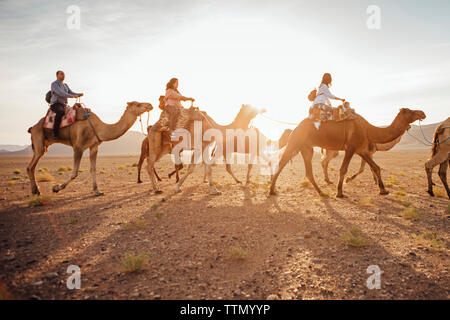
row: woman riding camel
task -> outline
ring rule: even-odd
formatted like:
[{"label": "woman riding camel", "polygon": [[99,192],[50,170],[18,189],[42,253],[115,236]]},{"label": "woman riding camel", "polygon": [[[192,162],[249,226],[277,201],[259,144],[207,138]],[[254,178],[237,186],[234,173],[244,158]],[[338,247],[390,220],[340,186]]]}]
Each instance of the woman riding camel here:
[{"label": "woman riding camel", "polygon": [[164,110],[168,113],[169,117],[169,124],[170,130],[175,130],[176,121],[180,112],[180,108],[183,108],[181,101],[195,101],[195,99],[193,98],[186,97],[180,94],[178,90],[178,78],[173,78],[166,84],[165,103]]},{"label": "woman riding camel", "polygon": [[330,73],[325,73],[322,78],[322,80],[318,90],[310,93],[309,99],[314,101],[310,109],[310,118],[317,120],[332,120],[333,111],[330,99],[339,100],[345,103],[345,99],[339,98],[332,94],[329,88],[332,83],[332,78]]}]

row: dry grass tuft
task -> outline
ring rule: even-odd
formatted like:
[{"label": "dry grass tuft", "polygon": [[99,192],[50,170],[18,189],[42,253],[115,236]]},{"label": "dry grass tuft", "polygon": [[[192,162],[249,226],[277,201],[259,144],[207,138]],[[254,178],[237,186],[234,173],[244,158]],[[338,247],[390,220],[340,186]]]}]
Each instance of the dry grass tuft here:
[{"label": "dry grass tuft", "polygon": [[48,182],[53,181],[56,179],[49,173],[41,173],[37,175],[36,178],[38,182]]},{"label": "dry grass tuft", "polygon": [[442,237],[440,235],[437,231],[427,231],[421,234],[413,234],[413,238],[414,238],[417,245],[423,245],[437,250],[446,249],[447,245],[445,239]]},{"label": "dry grass tuft", "polygon": [[447,197],[447,195],[444,189],[439,187],[433,187],[433,191],[435,195],[435,196],[445,198]]},{"label": "dry grass tuft", "polygon": [[231,248],[230,249],[230,255],[232,260],[243,260],[247,258],[247,253],[244,249],[239,246],[235,246]]},{"label": "dry grass tuft", "polygon": [[449,203],[446,209],[446,214],[449,215],[450,215],[450,203]]},{"label": "dry grass tuft", "polygon": [[401,216],[409,220],[417,220],[421,217],[422,213],[418,210],[415,208],[412,207],[405,209],[401,212]]},{"label": "dry grass tuft", "polygon": [[358,205],[364,207],[366,207],[373,206],[372,199],[371,197],[361,197],[359,200]]},{"label": "dry grass tuft", "polygon": [[120,259],[123,269],[127,272],[131,273],[138,272],[142,271],[145,266],[147,266],[148,262],[148,256],[145,254],[139,254],[127,253]]},{"label": "dry grass tuft", "polygon": [[49,205],[53,203],[53,199],[49,196],[47,195],[43,195],[37,196],[39,195],[33,195],[27,202],[27,204],[31,207],[42,206]]},{"label": "dry grass tuft", "polygon": [[341,235],[341,239],[349,246],[356,247],[360,247],[367,246],[370,242],[370,240],[364,237],[363,234],[362,230],[357,227],[352,227],[350,231]]},{"label": "dry grass tuft", "polygon": [[16,169],[12,172],[17,175],[21,174],[21,170],[17,169]]},{"label": "dry grass tuft", "polygon": [[301,183],[300,181],[300,186],[305,188],[309,188],[313,186],[312,185],[310,181],[305,179],[305,181],[304,179]]}]

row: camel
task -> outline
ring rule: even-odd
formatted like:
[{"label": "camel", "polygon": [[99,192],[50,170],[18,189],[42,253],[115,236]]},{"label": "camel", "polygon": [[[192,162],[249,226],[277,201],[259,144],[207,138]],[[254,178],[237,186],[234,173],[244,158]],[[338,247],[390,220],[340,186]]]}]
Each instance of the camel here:
[{"label": "camel", "polygon": [[449,165],[450,159],[450,117],[443,122],[439,125],[435,131],[433,140],[432,151],[430,159],[425,163],[425,168],[427,176],[428,184],[428,188],[427,192],[432,196],[434,196],[433,188],[432,175],[432,171],[435,166],[440,165],[439,172],[439,176],[446,190],[447,194],[450,200],[450,193],[447,181],[447,170]]},{"label": "camel", "polygon": [[[147,138],[148,144],[147,170],[152,184],[153,191],[158,194],[163,192],[159,189],[155,180],[155,176],[156,172],[154,167],[156,162],[162,158],[165,154],[170,154],[173,148],[178,142],[171,141],[170,136],[166,132],[154,131],[150,130]],[[192,140],[194,136],[193,131],[193,125],[194,121],[201,121],[204,119],[200,110],[195,107],[191,107],[187,109],[182,108],[175,128],[183,128],[189,130],[191,133]]]},{"label": "camel", "polygon": [[288,143],[279,163],[279,168],[272,179],[270,190],[270,195],[276,195],[275,188],[276,182],[279,175],[289,160],[300,151],[304,160],[306,176],[313,186],[318,194],[322,196],[324,195],[316,183],[313,175],[312,168],[313,147],[320,147],[325,149],[338,150],[345,150],[345,155],[340,170],[340,176],[337,188],[337,193],[336,197],[340,198],[344,197],[342,188],[345,175],[347,173],[349,162],[355,153],[362,157],[369,165],[376,175],[381,195],[388,194],[381,179],[380,168],[375,162],[370,155],[370,144],[379,143],[387,143],[401,136],[407,129],[409,124],[417,120],[422,120],[426,117],[423,111],[404,108],[402,107],[390,126],[382,128],[373,126],[362,117],[354,119],[348,119],[341,121],[323,121],[318,130],[314,125],[314,121],[308,118],[303,120],[294,130],[290,136]]},{"label": "camel", "polygon": [[[335,150],[326,150],[325,156],[321,161],[321,165],[323,170],[325,183],[332,184],[329,178],[328,173],[328,166],[330,161],[338,156],[339,151]],[[373,154],[378,151],[388,151],[392,149],[396,145],[400,142],[402,136],[398,137],[390,142],[382,144],[370,144],[369,149],[371,158]],[[347,183],[353,180],[364,171],[366,162],[361,158],[360,168],[355,174],[350,177],[347,177],[346,180]],[[377,183],[377,178],[373,170],[372,173],[375,183]]]},{"label": "camel", "polygon": [[[278,149],[282,149],[287,143],[289,136],[293,130],[287,128],[282,134],[277,142],[278,142]],[[256,148],[256,152],[259,156],[260,152],[260,146],[261,148],[260,137],[261,137],[267,140],[259,131],[259,129],[255,128],[253,129],[256,130],[257,141]],[[236,178],[231,169],[231,164],[226,163],[226,171],[230,174],[237,184],[242,184],[242,182]],[[250,182],[250,174],[253,167],[253,163],[249,163],[248,166],[245,185],[248,185]],[[250,147],[248,142],[246,139],[245,144],[245,149],[243,154],[250,154]],[[233,151],[228,151],[228,153],[233,152],[238,153],[237,143],[235,143]],[[223,154],[225,154],[227,146],[223,145]],[[206,169],[205,171],[203,182],[206,182]],[[270,167],[270,161],[264,157],[263,157],[269,165]],[[213,122],[212,118],[210,118]]]},{"label": "camel", "polygon": [[[204,118],[202,122],[204,124],[203,131],[206,131],[208,127],[216,129],[222,133],[222,137],[225,138],[227,129],[232,129],[236,130],[240,129],[244,131],[248,129],[250,123],[259,113],[264,112],[254,108],[249,105],[243,105],[232,123],[225,125],[219,125],[208,115],[204,111],[202,114]],[[186,173],[179,180],[174,188],[175,192],[180,192],[182,185],[188,176],[194,172],[196,164],[193,160],[195,155],[192,155],[191,160]],[[215,195],[219,195],[220,193],[215,186],[212,180],[211,174],[212,172],[212,164],[205,163],[205,173],[208,179],[211,194]],[[237,182],[238,180],[231,171],[231,167],[227,163],[227,171]],[[211,146],[212,142],[203,142],[202,151]],[[225,149],[226,143],[222,143]],[[193,137],[193,132],[191,132],[191,136]],[[224,156],[227,153],[223,153]]]},{"label": "camel", "polygon": [[43,129],[44,118],[28,130],[31,135],[33,153],[33,157],[27,168],[27,172],[30,179],[32,194],[40,194],[35,178],[35,169],[40,159],[45,153],[50,145],[55,143],[59,143],[72,146],[74,153],[74,166],[70,178],[62,184],[53,186],[53,192],[59,192],[78,176],[79,167],[83,153],[86,149],[90,148],[90,173],[92,178],[93,190],[96,196],[104,195],[98,189],[96,179],[96,162],[98,150],[98,146],[104,141],[109,141],[114,140],[122,136],[135,122],[138,116],[147,111],[151,111],[154,107],[149,103],[132,101],[134,102],[128,102],[125,110],[119,121],[114,124],[105,124],[95,113],[91,112],[87,119],[75,121],[72,125],[59,129],[59,139],[53,138],[51,129]]}]

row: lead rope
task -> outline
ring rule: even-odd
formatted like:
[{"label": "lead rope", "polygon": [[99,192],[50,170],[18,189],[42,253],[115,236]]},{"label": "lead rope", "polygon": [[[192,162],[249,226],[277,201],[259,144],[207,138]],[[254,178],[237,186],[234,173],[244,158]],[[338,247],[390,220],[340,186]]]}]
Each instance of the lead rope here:
[{"label": "lead rope", "polygon": [[[450,139],[450,137],[448,137],[444,140],[436,143],[429,141],[426,137],[422,129],[421,122],[421,120],[419,120],[419,127],[422,135],[426,143],[414,136],[409,132],[409,128],[407,131],[408,135],[412,137],[412,138],[426,146],[438,145],[441,144]],[[450,127],[443,127],[442,129],[450,128]]]},{"label": "lead rope", "polygon": [[299,123],[294,123],[282,121],[273,119],[264,115],[265,114],[260,114],[260,116],[274,122],[287,125],[297,126],[298,124]]}]

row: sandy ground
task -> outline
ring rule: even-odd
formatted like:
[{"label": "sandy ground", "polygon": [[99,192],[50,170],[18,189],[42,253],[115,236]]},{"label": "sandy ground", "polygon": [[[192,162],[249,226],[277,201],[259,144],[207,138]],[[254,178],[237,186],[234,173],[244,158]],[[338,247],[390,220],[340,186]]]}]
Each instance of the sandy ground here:
[{"label": "sandy ground", "polygon": [[[325,186],[320,165],[320,153],[314,156],[314,169],[316,180],[331,197],[321,198],[305,183],[303,161],[299,156],[285,168],[278,181],[279,196],[268,197],[268,176],[260,175],[258,168],[254,168],[251,185],[247,187],[235,184],[222,165],[214,167],[213,175],[222,196],[208,195],[208,186],[202,182],[204,171],[200,168],[186,181],[182,193],[174,194],[167,174],[173,167],[168,157],[157,165],[162,178],[161,187],[165,192],[160,195],[152,194],[145,167],[143,174],[144,184],[137,184],[136,157],[100,157],[98,163],[98,187],[106,194],[101,197],[92,197],[88,160],[84,159],[81,166],[84,170],[74,182],[59,194],[52,194],[51,186],[68,178],[69,172],[57,173],[60,166],[72,166],[71,158],[44,158],[38,166],[54,177],[55,181],[39,183],[42,193],[51,197],[52,204],[30,207],[30,189],[26,172],[27,158],[0,158],[0,297],[34,299],[262,299],[268,298],[291,299],[448,299],[450,291],[449,266],[449,200],[443,196],[432,198],[426,194],[426,180],[423,165],[429,153],[422,151],[377,152],[374,159],[380,164],[384,181],[389,184],[390,195],[381,197],[368,169],[354,182],[344,185],[345,198],[336,200],[334,186]],[[66,286],[68,265],[78,265],[81,269],[81,290],[69,290]],[[127,272],[123,258],[130,253],[143,256],[146,262],[138,272]],[[369,290],[367,286],[367,267],[377,265],[381,270],[381,288]],[[353,247],[341,236],[356,227],[368,242],[362,247]],[[336,183],[341,156],[331,162],[330,177]],[[420,215],[415,221],[402,216],[405,209],[417,210]],[[238,178],[245,179],[246,165],[233,165]],[[359,165],[359,158],[354,158],[349,171],[354,172]],[[435,174],[436,187],[442,191],[442,185]]]}]

